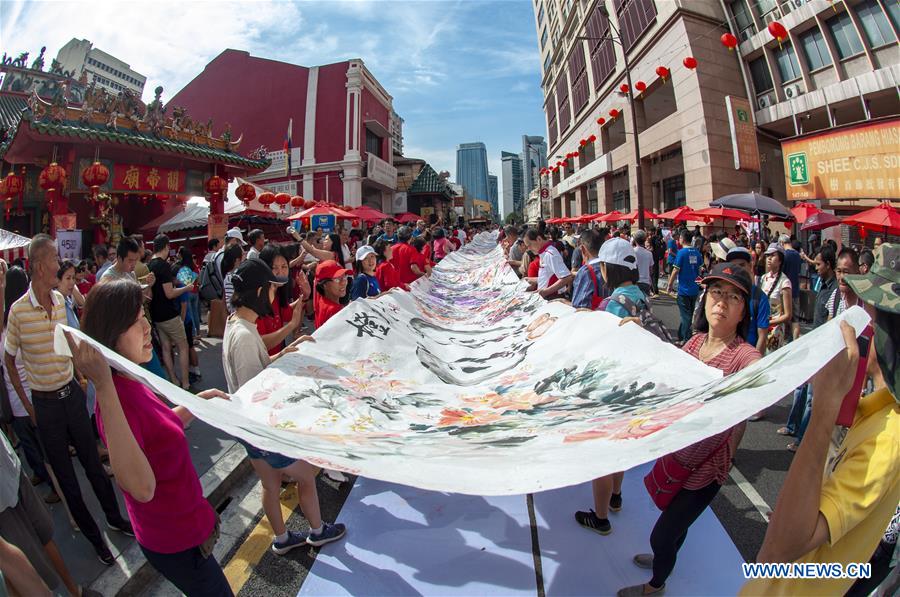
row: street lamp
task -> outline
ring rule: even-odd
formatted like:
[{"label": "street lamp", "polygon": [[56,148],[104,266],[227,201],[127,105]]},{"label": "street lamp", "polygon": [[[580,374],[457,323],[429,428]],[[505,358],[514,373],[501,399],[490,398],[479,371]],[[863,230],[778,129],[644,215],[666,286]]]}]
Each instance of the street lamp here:
[{"label": "street lamp", "polygon": [[609,40],[620,45],[623,53],[623,64],[628,88],[627,97],[631,116],[632,132],[634,143],[635,173],[637,180],[637,195],[638,227],[643,229],[645,224],[644,213],[644,198],[642,182],[642,174],[638,132],[633,91],[630,68],[626,49],[622,43],[620,34],[609,18],[609,13],[605,5],[605,0],[601,0],[598,10],[607,20],[607,24],[614,35],[609,34],[602,38],[579,36],[575,40],[600,41]]}]

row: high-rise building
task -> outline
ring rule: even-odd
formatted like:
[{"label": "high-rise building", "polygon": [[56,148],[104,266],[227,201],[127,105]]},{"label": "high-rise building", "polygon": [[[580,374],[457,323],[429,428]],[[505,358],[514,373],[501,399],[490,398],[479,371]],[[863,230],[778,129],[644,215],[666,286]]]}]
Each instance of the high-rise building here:
[{"label": "high-rise building", "polygon": [[403,127],[404,119],[392,109],[390,117],[390,130],[392,142],[392,148],[394,155],[403,156]]},{"label": "high-rise building", "polygon": [[500,213],[499,208],[498,183],[498,177],[493,174],[488,174],[490,203],[492,208],[492,214],[498,217]]},{"label": "high-rise building", "polygon": [[[523,135],[522,140],[522,154],[523,178],[524,182],[523,189],[523,197],[527,197],[534,188],[539,185],[539,173],[541,169],[547,166],[547,146],[543,136],[535,136]],[[517,206],[516,211],[522,213],[522,208]]]},{"label": "high-rise building", "polygon": [[517,212],[524,215],[524,204],[522,164],[522,158],[520,154],[503,151],[501,151],[501,157],[503,184],[503,202],[500,213],[501,219],[505,219],[508,214],[512,212]]},{"label": "high-rise building", "polygon": [[463,185],[469,197],[486,201],[490,199],[488,184],[488,168],[486,148],[483,142],[459,144],[457,151],[456,177],[458,183]]},{"label": "high-rise building", "polygon": [[114,95],[127,89],[133,92],[140,98],[147,78],[131,69],[129,65],[121,60],[93,47],[91,42],[87,40],[80,40],[73,38],[60,49],[56,58],[63,71],[72,71],[74,79],[79,79],[83,72],[87,74],[88,83],[94,82],[98,86],[106,89]]}]

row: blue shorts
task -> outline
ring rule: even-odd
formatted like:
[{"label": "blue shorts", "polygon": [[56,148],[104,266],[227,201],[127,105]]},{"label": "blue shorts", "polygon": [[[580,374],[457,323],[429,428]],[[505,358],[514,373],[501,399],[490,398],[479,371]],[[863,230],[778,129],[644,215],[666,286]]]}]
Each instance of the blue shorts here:
[{"label": "blue shorts", "polygon": [[270,466],[275,469],[284,469],[298,460],[277,453],[261,450],[251,445],[240,439],[236,440],[243,445],[248,455],[252,459],[260,459],[264,461]]}]

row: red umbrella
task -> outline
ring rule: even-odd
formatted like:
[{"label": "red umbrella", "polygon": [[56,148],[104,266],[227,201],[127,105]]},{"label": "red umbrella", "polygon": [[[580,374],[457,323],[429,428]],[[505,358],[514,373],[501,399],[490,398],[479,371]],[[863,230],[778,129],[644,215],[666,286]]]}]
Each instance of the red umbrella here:
[{"label": "red umbrella", "polygon": [[[633,210],[633,211],[623,215],[622,220],[629,220],[633,222],[638,219],[638,209]],[[644,219],[658,219],[659,216],[645,209],[644,212]]]},{"label": "red umbrella", "polygon": [[408,212],[405,212],[400,214],[395,214],[393,217],[397,222],[402,223],[414,223],[423,218],[419,215]]},{"label": "red umbrella", "polygon": [[390,217],[382,212],[369,206],[360,206],[349,211],[358,218],[368,223],[380,221]]},{"label": "red umbrella", "polygon": [[706,220],[703,216],[694,217],[694,210],[690,207],[686,206],[682,206],[662,213],[657,216],[658,219],[663,219],[672,220],[676,222],[685,220],[702,221]]},{"label": "red umbrella", "polygon": [[715,219],[723,219],[757,221],[759,220],[751,217],[745,212],[733,209],[717,207],[712,207],[694,211],[693,215],[700,217]]},{"label": "red umbrella", "polygon": [[342,219],[355,219],[359,217],[336,206],[324,203],[317,203],[315,206],[288,217],[287,220],[295,220],[309,218],[314,216],[327,215],[332,215]]},{"label": "red umbrella", "polygon": [[604,215],[595,218],[595,221],[606,222],[611,222],[626,219],[624,214],[617,210],[615,210]]},{"label": "red umbrella", "polygon": [[801,227],[801,230],[808,231],[823,230],[838,225],[842,223],[842,219],[827,212],[820,211],[806,218]]},{"label": "red umbrella", "polygon": [[879,206],[856,214],[852,216],[845,218],[842,223],[848,225],[857,226],[866,231],[887,234],[900,235],[900,211],[892,207],[889,201],[883,201]]},{"label": "red umbrella", "polygon": [[813,204],[806,202],[801,202],[794,205],[790,210],[790,211],[794,216],[797,222],[801,224],[803,223],[812,216],[822,212],[823,211]]},{"label": "red umbrella", "polygon": [[602,213],[598,213],[594,214],[586,214],[579,217],[575,220],[578,223],[588,223],[603,215]]}]

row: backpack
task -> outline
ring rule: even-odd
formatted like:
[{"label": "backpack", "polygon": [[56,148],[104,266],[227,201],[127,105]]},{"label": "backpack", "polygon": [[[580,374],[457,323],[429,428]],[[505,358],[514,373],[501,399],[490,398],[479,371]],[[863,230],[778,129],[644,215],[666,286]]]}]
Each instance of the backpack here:
[{"label": "backpack", "polygon": [[199,296],[204,300],[210,301],[223,298],[224,290],[224,282],[221,278],[216,263],[216,257],[205,262],[201,268],[198,280],[199,284]]},{"label": "backpack", "polygon": [[592,266],[587,265],[587,271],[593,283],[594,289],[591,299],[591,310],[598,310],[598,308],[605,299],[601,295],[599,282],[595,272]]},{"label": "backpack", "polygon": [[615,301],[624,307],[631,317],[637,317],[642,327],[663,341],[669,343],[674,343],[674,339],[662,321],[652,313],[648,302],[644,302],[645,308],[640,308],[630,299],[626,296],[620,293],[611,295],[606,301]]}]

